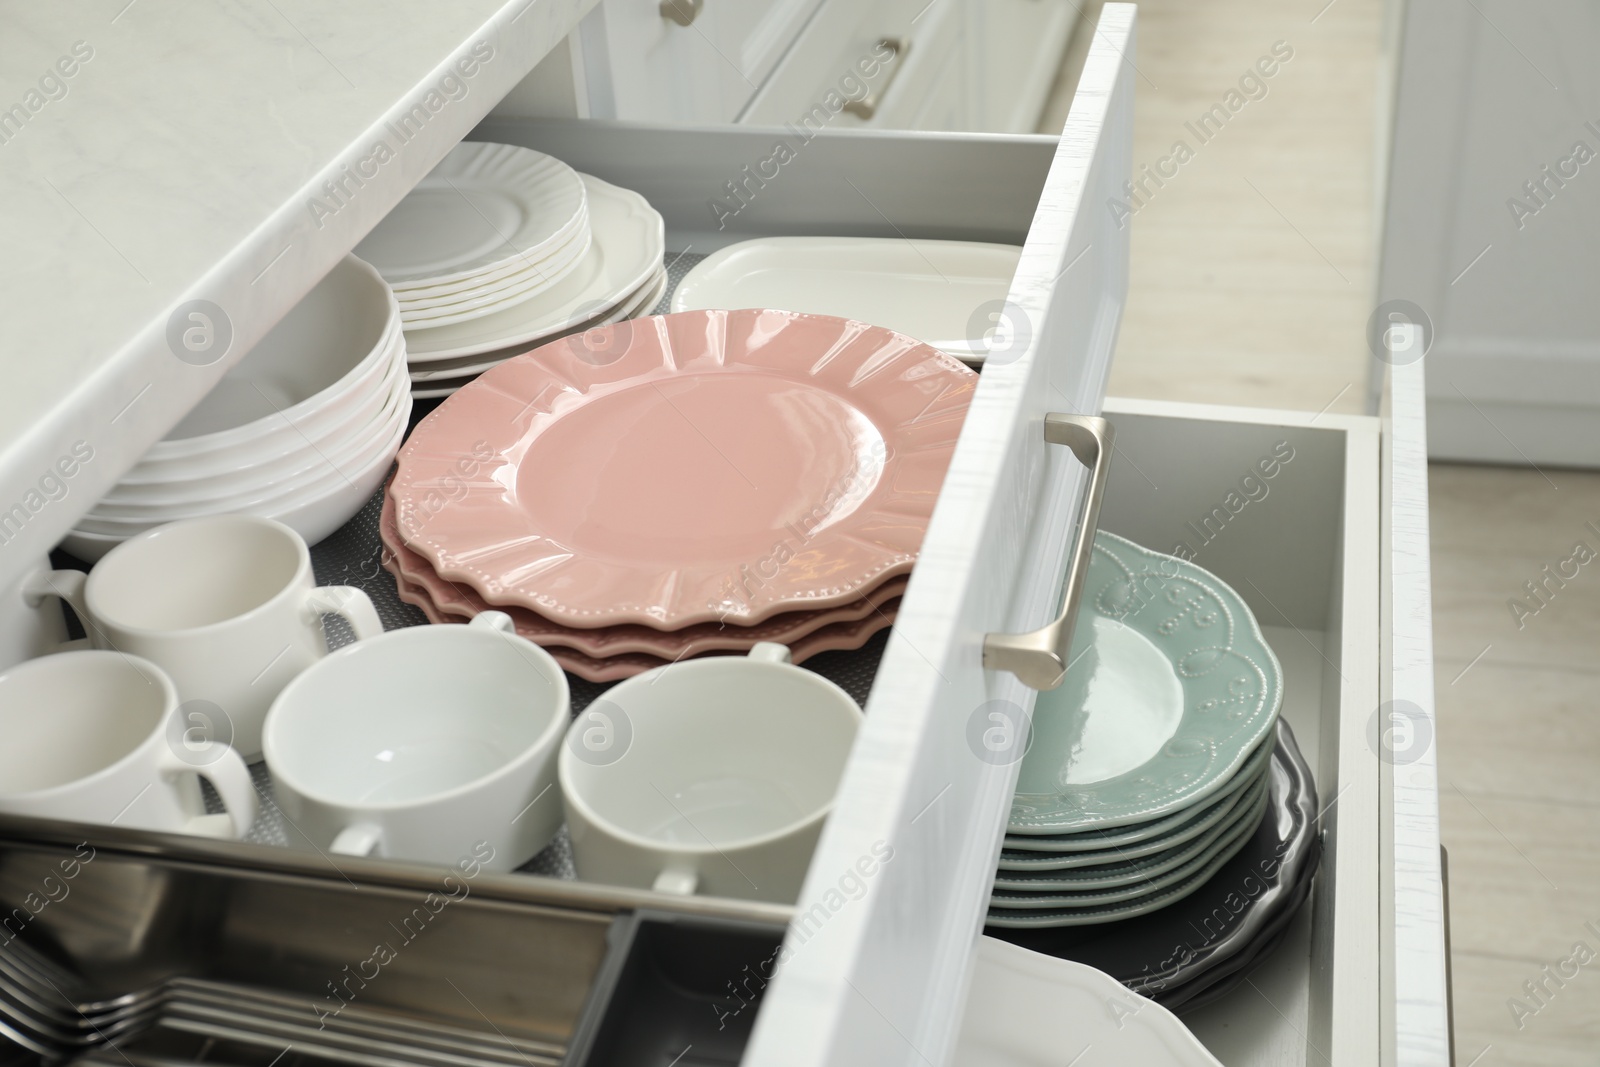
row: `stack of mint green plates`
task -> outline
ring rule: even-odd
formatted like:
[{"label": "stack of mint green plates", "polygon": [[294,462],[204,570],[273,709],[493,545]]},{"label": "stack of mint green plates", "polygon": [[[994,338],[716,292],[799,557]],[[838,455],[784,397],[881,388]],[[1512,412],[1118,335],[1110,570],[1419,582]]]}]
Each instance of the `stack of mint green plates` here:
[{"label": "stack of mint green plates", "polygon": [[1063,686],[1039,695],[990,902],[988,925],[1013,928],[1086,925],[1132,917],[1174,903],[1200,887],[1250,839],[1269,803],[1267,779],[1283,692],[1282,671],[1246,604],[1232,588],[1196,565],[1101,531],[1096,537]]}]

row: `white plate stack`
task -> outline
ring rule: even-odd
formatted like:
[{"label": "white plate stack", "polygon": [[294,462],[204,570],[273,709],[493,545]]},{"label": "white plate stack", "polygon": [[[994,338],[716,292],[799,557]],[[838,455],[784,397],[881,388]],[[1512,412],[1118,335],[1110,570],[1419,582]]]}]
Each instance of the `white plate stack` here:
[{"label": "white plate stack", "polygon": [[445,397],[497,363],[557,337],[648,313],[665,292],[663,219],[640,195],[580,173],[548,155],[509,145],[463,141],[357,247],[357,253],[371,260],[396,292],[405,333],[414,397]]},{"label": "white plate stack", "polygon": [[118,543],[147,529],[181,519],[228,513],[260,515],[286,523],[315,545],[357,513],[384,479],[406,431],[412,405],[398,304],[376,269],[354,256],[347,256],[235,365],[167,437],[156,444],[86,516],[62,544],[66,550],[86,561],[96,561]]}]

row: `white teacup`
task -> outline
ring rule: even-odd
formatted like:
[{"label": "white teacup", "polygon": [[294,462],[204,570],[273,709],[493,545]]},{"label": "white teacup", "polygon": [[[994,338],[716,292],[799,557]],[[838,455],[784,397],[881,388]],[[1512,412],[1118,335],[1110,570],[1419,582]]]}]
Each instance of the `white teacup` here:
[{"label": "white teacup", "polygon": [[69,645],[65,619],[59,602],[65,590],[75,588],[82,578],[78,572],[52,571],[46,559],[26,572],[6,590],[0,592],[0,670],[39,656],[62,650]]},{"label": "white teacup", "polygon": [[88,575],[57,571],[74,577],[56,583],[83,619],[92,645],[145,657],[170,674],[189,717],[204,720],[212,738],[229,744],[248,760],[260,756],[262,723],[274,698],[291,679],[328,653],[320,617],[325,613],[343,616],[360,640],[380,635],[384,628],[365,592],[349,586],[316,587],[306,543],[293,529],[270,519],[235,514],[179,521],[143,532],[111,550]]},{"label": "white teacup", "polygon": [[333,852],[452,864],[470,856],[483,860],[480,841],[494,851],[483,867],[506,872],[528,861],[550,842],[561,825],[561,807],[555,786],[555,756],[571,712],[567,677],[547,652],[516,634],[509,616],[486,610],[467,625],[428,625],[397,630],[335,651],[289,684],[272,705],[262,743],[293,845]]},{"label": "white teacup", "polygon": [[862,716],[855,702],[833,682],[791,664],[786,646],[761,642],[745,658],[713,657],[666,665],[624,681],[588,707],[574,722],[560,753],[560,780],[579,878],[641,888],[791,903],[797,899],[814,847],[832,803]]},{"label": "white teacup", "polygon": [[[0,772],[0,811],[47,818],[240,839],[249,828],[256,813],[256,796],[247,767],[238,754],[223,743],[198,743],[181,717],[176,689],[165,673],[148,660],[111,651],[83,650],[44,656],[0,673]],[[199,785],[202,776],[213,784],[228,813],[207,816]]]}]

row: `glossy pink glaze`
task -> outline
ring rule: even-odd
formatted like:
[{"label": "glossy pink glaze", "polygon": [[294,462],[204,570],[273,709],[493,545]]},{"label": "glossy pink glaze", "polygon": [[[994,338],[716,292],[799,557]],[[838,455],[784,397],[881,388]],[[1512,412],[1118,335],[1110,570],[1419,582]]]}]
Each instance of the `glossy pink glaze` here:
[{"label": "glossy pink glaze", "polygon": [[[789,644],[792,662],[799,663],[821,652],[859,648],[878,632],[891,625],[899,605],[899,598],[894,598],[883,605],[880,611],[864,619],[830,624]],[[677,661],[643,653],[623,653],[601,658],[593,657],[573,649],[555,645],[544,645],[545,649],[563,669],[589,681],[602,682],[619,680]],[[465,623],[469,618],[443,611],[423,589],[396,572],[397,590],[401,599],[418,607],[435,624]],[[736,655],[738,650],[708,651],[700,655]],[[537,639],[523,632],[519,624],[518,631],[533,640]]]},{"label": "glossy pink glaze", "polygon": [[976,374],[925,344],[878,327],[821,316],[753,310],[688,312],[633,320],[555,341],[497,366],[451,397],[418,427],[402,451],[392,490],[400,536],[441,578],[471,586],[490,605],[523,607],[570,628],[634,624],[666,631],[708,622],[758,623],[776,614],[848,604],[913,565],[976,382]]},{"label": "glossy pink glaze", "polygon": [[[562,626],[526,609],[510,605],[498,608],[511,616],[520,635],[542,646],[567,648],[599,660],[627,653],[641,653],[672,661],[713,651],[745,651],[762,641],[789,644],[833,623],[858,621],[882,611],[885,625],[893,621],[893,611],[883,612],[883,606],[903,595],[910,576],[891,578],[868,592],[862,599],[835,608],[782,613],[752,626],[723,623],[696,624],[671,632],[627,623],[612,627],[580,629]],[[409,583],[445,615],[467,620],[492,607],[467,586],[441,579],[426,560],[405,546],[394,523],[394,501],[386,492],[380,519],[380,532],[386,552],[385,564],[397,578]]]}]

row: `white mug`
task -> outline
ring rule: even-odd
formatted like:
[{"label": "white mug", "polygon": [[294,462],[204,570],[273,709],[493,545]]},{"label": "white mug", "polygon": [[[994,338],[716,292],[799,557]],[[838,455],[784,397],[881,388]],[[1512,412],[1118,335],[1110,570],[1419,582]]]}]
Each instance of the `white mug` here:
[{"label": "white mug", "polygon": [[92,646],[142,656],[156,663],[173,678],[188,718],[249,760],[260,756],[262,722],[274,698],[291,679],[328,653],[320,616],[337,613],[348,621],[358,640],[381,635],[383,626],[365,592],[349,586],[316,587],[306,543],[293,529],[270,519],[235,514],[178,521],[135,535],[106,554],[86,577],[76,572],[56,572],[76,576],[56,583],[83,620]]},{"label": "white mug", "polygon": [[[509,871],[528,861],[553,839],[562,820],[555,780],[556,753],[568,722],[571,698],[565,674],[546,651],[516,634],[511,619],[502,612],[484,611],[467,624],[407,627],[339,649],[304,672],[280,693],[266,719],[262,745],[293,845],[331,852],[451,864],[472,856],[490,871]],[[493,851],[487,860],[478,845],[485,842]]]},{"label": "white mug", "polygon": [[[170,678],[150,661],[112,651],[84,650],[49,655],[28,661],[0,675],[0,792],[0,811],[46,818],[238,839],[249,829],[256,813],[256,795],[245,761],[224,743],[196,743],[180,716],[177,692]],[[207,815],[199,784],[201,776],[211,782],[227,808],[226,814]]]},{"label": "white mug", "polygon": [[854,700],[834,683],[790,663],[787,647],[760,642],[744,657],[711,657],[662,666],[619,683],[577,716],[560,753],[560,779],[577,874],[586,880],[679,893],[693,893],[787,903],[796,901],[814,848],[832,803],[862,715]]},{"label": "white mug", "polygon": [[10,588],[0,593],[0,670],[39,656],[62,650],[69,645],[65,617],[61,609],[62,589],[73,587],[82,579],[78,572],[52,571],[46,559],[29,570],[14,582]]}]

